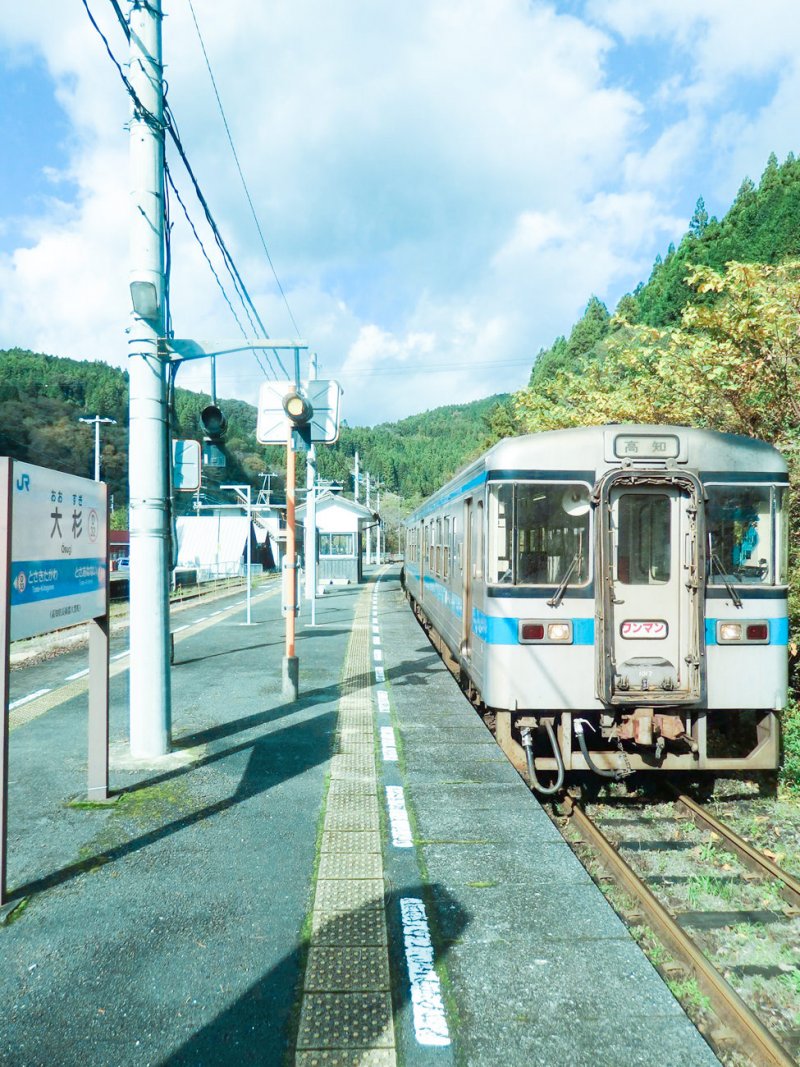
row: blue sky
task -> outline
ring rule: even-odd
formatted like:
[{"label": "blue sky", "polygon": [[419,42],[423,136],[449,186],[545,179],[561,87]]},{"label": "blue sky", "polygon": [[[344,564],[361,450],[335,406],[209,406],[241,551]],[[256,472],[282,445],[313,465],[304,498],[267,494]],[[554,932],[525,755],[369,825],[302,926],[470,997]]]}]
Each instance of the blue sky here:
[{"label": "blue sky", "polygon": [[[322,376],[340,378],[345,390],[343,412],[351,425],[397,418],[443,403],[464,401],[524,385],[536,352],[570,328],[594,293],[611,307],[649,273],[654,257],[682,235],[701,194],[710,213],[723,216],[746,174],[757,181],[769,155],[800,151],[800,15],[795,1],[690,0],[411,0],[403,5],[336,0],[330,4],[192,0],[238,152],[271,254],[296,322],[319,358]],[[0,174],[0,344],[125,365],[127,315],[127,102],[120,82],[80,3],[30,2],[0,10],[0,131],[6,151]],[[194,169],[271,335],[293,335],[293,327],[262,250],[228,146],[187,0],[162,0],[169,98]],[[175,204],[173,314],[178,336],[231,339],[238,331]],[[218,367],[219,394],[255,401],[264,373],[252,357],[242,355]],[[119,58],[126,60],[126,43],[107,0],[88,0]],[[198,364],[181,371],[180,385],[207,389],[208,370]],[[178,162],[172,171],[199,227],[201,215]]]}]

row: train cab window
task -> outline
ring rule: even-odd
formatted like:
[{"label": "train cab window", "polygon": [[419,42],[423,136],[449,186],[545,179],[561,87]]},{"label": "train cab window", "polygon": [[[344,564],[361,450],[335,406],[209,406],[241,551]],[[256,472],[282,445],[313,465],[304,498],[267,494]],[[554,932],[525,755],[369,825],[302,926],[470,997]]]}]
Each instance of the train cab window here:
[{"label": "train cab window", "polygon": [[736,584],[785,584],[787,577],[788,551],[786,491],[783,486],[707,485],[706,525],[708,533],[709,583],[713,585]]},{"label": "train cab window", "polygon": [[575,485],[571,483],[505,483],[492,486],[489,498],[489,560],[487,580],[499,584],[528,585],[556,585],[566,580],[567,586],[579,586],[588,582],[590,561],[589,538],[589,505],[575,507]]},{"label": "train cab window", "polygon": [[619,497],[617,560],[617,576],[621,583],[631,585],[651,585],[667,583],[670,579],[671,567],[671,504],[669,496],[663,494],[629,492]]}]

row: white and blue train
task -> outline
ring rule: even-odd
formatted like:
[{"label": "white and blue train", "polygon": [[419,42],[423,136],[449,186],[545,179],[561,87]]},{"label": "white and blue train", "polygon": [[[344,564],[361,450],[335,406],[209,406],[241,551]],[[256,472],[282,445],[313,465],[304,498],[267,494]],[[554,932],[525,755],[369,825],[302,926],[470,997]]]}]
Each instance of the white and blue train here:
[{"label": "white and blue train", "polygon": [[499,442],[424,503],[407,519],[404,574],[407,597],[474,701],[495,716],[497,742],[542,792],[556,791],[569,771],[590,771],[613,778],[641,769],[717,771],[774,769],[779,759],[779,713],[787,701],[787,646],[788,478],[785,460],[770,444],[744,437],[678,426],[610,425],[540,433]]}]

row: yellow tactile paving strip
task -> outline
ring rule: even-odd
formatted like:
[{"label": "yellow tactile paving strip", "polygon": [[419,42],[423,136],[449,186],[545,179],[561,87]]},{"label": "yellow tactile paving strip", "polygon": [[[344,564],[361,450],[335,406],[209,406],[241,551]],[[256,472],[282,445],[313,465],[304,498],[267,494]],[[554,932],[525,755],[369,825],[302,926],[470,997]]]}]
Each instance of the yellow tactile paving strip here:
[{"label": "yellow tactile paving strip", "polygon": [[323,827],[321,854],[312,915],[310,946],[303,987],[295,1061],[296,1067],[395,1067],[396,1059],[390,989],[378,798],[378,782],[375,759],[371,677],[370,596],[367,588],[358,602],[345,665],[337,728],[337,754],[332,758],[330,784]]}]

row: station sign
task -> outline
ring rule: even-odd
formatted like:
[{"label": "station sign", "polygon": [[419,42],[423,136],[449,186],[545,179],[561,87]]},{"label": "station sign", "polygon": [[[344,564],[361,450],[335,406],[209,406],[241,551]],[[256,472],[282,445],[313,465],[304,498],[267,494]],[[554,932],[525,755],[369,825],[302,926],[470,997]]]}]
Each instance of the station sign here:
[{"label": "station sign", "polygon": [[19,461],[13,461],[11,491],[10,635],[12,641],[46,633],[105,615],[107,607],[108,556],[107,551],[107,486],[103,483],[54,471]]}]

